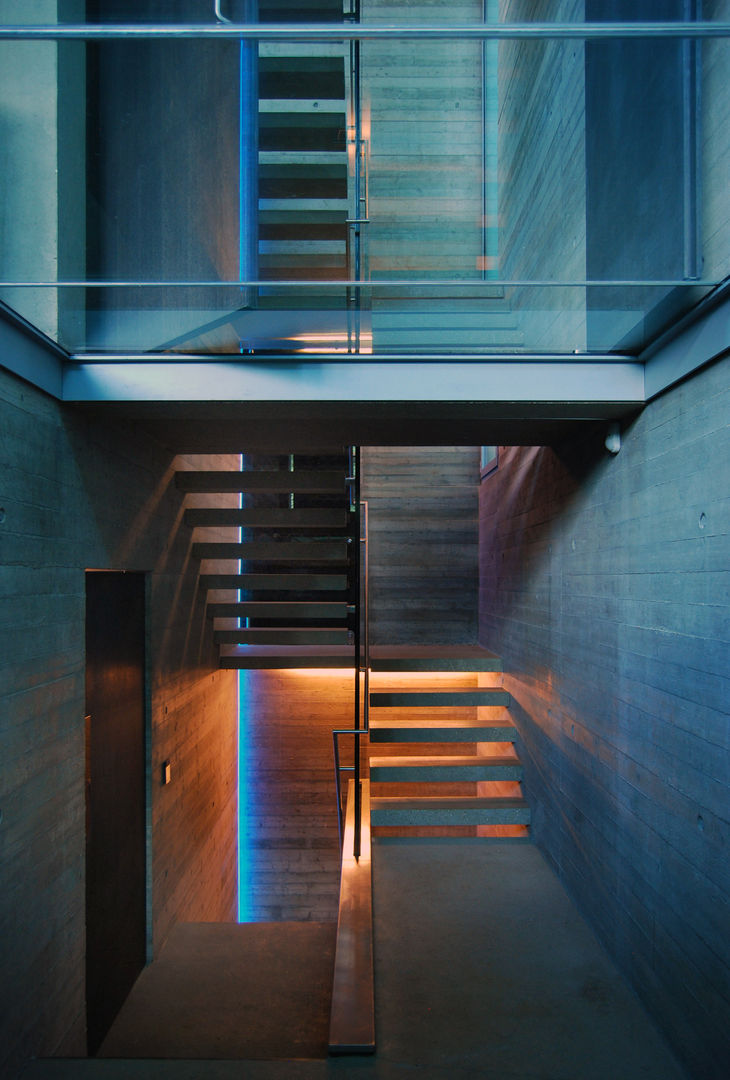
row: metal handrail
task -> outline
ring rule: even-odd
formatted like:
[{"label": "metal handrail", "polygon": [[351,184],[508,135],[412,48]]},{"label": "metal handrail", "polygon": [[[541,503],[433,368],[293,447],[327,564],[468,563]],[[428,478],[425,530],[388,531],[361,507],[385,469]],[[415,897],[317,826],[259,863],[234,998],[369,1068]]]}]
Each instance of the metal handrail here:
[{"label": "metal handrail", "polygon": [[[356,615],[355,656],[355,723],[353,727],[332,730],[339,840],[342,847],[344,822],[343,818],[341,772],[353,773],[356,784],[355,797],[355,826],[354,847],[355,857],[359,855],[361,826],[360,771],[360,737],[369,733],[369,670],[370,662],[369,639],[369,619],[368,500],[358,500],[360,526]],[[340,756],[339,736],[354,735],[354,765],[341,765]],[[356,485],[359,490],[359,470],[350,473],[348,480],[357,481]],[[363,703],[361,724],[360,699]],[[361,688],[361,673],[363,677]]]},{"label": "metal handrail", "polygon": [[701,21],[694,22],[596,22],[574,23],[432,24],[416,26],[410,24],[368,25],[347,23],[332,25],[214,23],[118,24],[17,24],[0,26],[0,40],[53,40],[74,39],[101,40],[109,38],[145,39],[156,38],[183,39],[250,39],[268,41],[290,40],[314,41],[455,39],[474,40],[583,40],[705,38],[730,37],[730,21]]}]

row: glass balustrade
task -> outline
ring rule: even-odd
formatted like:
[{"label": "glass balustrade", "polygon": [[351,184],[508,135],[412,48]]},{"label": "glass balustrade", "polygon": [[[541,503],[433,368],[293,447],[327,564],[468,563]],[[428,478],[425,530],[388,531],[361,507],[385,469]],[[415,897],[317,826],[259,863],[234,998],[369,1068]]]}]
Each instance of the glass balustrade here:
[{"label": "glass balustrade", "polygon": [[[730,271],[730,209],[726,113],[730,50],[722,3],[703,4],[704,22],[686,22],[687,4],[586,0],[586,23],[529,23],[526,2],[390,3],[379,0],[310,4],[240,0],[168,2],[0,0],[0,89],[3,165],[0,181],[0,302],[78,359],[120,355],[241,357],[414,356],[635,355],[721,284]],[[556,18],[567,17],[576,4],[556,4]]]}]

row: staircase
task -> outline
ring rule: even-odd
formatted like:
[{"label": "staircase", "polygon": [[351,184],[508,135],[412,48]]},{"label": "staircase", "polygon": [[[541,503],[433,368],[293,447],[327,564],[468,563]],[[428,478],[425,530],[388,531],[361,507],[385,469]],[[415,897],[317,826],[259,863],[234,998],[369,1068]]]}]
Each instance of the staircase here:
[{"label": "staircase", "polygon": [[[354,660],[354,633],[358,516],[347,454],[322,456],[282,455],[264,460],[249,456],[242,471],[188,471],[176,473],[177,488],[192,495],[235,495],[240,506],[186,508],[185,522],[195,530],[192,555],[201,561],[200,585],[207,590],[207,614],[212,620],[222,668],[352,667]],[[214,539],[209,538],[210,529],[216,530]],[[229,538],[220,539],[221,529]]]},{"label": "staircase", "polygon": [[521,793],[522,767],[513,747],[516,732],[508,711],[510,696],[501,686],[501,660],[477,646],[371,646],[370,737],[371,820],[376,835],[476,835],[488,837],[525,837],[531,812]]}]

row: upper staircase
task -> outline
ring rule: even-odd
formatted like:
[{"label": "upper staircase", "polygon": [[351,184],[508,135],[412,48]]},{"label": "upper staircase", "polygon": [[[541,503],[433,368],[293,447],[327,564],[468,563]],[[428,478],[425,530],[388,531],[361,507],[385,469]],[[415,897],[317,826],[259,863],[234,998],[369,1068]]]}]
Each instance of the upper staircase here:
[{"label": "upper staircase", "polygon": [[248,457],[242,470],[177,472],[177,487],[192,496],[224,494],[240,505],[187,507],[184,520],[195,530],[192,554],[201,561],[200,583],[207,591],[207,615],[213,620],[215,641],[219,644],[221,668],[350,667],[354,662],[354,631],[358,546],[358,515],[353,493],[355,456],[344,454],[323,456],[282,455],[265,459],[266,468],[256,467],[260,460]]}]

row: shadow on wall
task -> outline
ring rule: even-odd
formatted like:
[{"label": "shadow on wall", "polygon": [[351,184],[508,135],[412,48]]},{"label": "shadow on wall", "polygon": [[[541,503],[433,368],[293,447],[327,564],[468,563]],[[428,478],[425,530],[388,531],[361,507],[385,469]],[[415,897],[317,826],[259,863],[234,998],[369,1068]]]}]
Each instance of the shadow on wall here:
[{"label": "shadow on wall", "polygon": [[[142,571],[149,574],[148,643],[158,677],[180,669],[217,668],[217,651],[213,643],[212,626],[205,618],[205,595],[198,585],[200,562],[192,557],[193,530],[184,522],[185,496],[175,487],[175,472],[201,466],[201,458],[194,456],[175,456],[169,449],[126,423],[102,422],[67,412],[64,417],[64,428],[69,450],[69,475],[58,477],[62,489],[85,491],[86,497],[80,512],[74,513],[69,528],[78,534],[72,538],[84,546],[89,567]],[[207,459],[202,467],[225,467],[226,458]]]},{"label": "shadow on wall", "polygon": [[[606,448],[606,423],[555,447],[510,447],[500,452],[500,467],[480,488],[480,642],[503,658],[505,687],[512,695],[511,712],[520,737],[518,743],[527,759],[525,794],[533,805],[532,833],[539,843],[545,825],[565,831],[577,851],[581,849],[580,770],[566,779],[562,773],[563,754],[578,755],[587,774],[596,743],[582,705],[593,667],[618,663],[620,624],[610,618],[616,578],[605,572],[614,547],[612,522],[621,515],[620,494],[611,472],[622,466]],[[592,499],[587,493],[601,491],[600,500]],[[608,694],[603,705],[613,710]],[[600,637],[593,631],[600,620]]]}]

